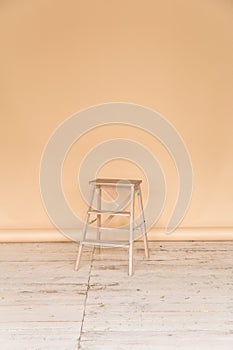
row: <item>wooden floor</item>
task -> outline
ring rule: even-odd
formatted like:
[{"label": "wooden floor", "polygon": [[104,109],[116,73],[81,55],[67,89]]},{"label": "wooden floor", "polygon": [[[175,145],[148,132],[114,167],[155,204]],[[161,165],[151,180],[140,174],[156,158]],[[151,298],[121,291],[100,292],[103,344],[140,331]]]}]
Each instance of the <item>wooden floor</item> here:
[{"label": "wooden floor", "polygon": [[233,242],[178,242],[150,243],[151,260],[145,261],[143,253],[143,244],[139,242],[135,246],[135,271],[133,277],[128,277],[127,250],[105,248],[99,254],[91,249],[85,248],[79,272],[75,272],[73,268],[77,250],[77,245],[73,243],[13,244],[0,244],[0,302],[0,348],[4,350],[38,350],[111,349],[118,350],[169,349],[202,350],[233,349]]}]

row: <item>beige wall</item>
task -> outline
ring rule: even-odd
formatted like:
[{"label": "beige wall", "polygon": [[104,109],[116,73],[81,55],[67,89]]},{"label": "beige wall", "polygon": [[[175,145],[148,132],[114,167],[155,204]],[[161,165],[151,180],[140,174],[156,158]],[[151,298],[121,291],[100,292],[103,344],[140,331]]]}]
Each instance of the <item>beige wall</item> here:
[{"label": "beige wall", "polygon": [[[194,170],[194,191],[189,211],[182,223],[183,227],[217,226],[226,227],[232,226],[233,190],[232,182],[233,174],[232,152],[233,146],[232,130],[233,124],[233,9],[231,0],[176,0],[172,1],[156,0],[147,1],[129,0],[85,0],[79,1],[29,0],[0,2],[1,53],[0,58],[0,100],[1,126],[0,133],[1,151],[0,212],[0,228],[52,228],[51,224],[42,206],[39,189],[39,165],[43,149],[50,135],[59,124],[75,112],[95,104],[113,101],[131,102],[147,106],[159,112],[173,124],[182,136],[190,152]],[[121,135],[140,141],[154,152],[161,163],[167,178],[168,198],[164,212],[157,225],[163,227],[166,223],[173,207],[177,188],[177,176],[171,160],[165,149],[142,131],[136,133],[133,128],[119,126],[92,132],[80,140],[80,144],[73,147],[64,166],[64,188],[72,206],[82,217],[84,207],[74,182],[79,161],[85,153],[95,142]],[[121,168],[116,160],[101,170],[101,176],[138,176],[138,170],[129,164]]]}]

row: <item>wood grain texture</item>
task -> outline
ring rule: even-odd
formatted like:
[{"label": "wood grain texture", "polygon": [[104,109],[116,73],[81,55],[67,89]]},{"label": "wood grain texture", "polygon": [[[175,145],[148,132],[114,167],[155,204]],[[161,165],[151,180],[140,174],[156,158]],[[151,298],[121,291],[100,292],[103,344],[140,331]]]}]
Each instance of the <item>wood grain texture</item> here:
[{"label": "wood grain texture", "polygon": [[106,248],[97,253],[91,248],[85,248],[79,272],[73,270],[78,246],[74,243],[50,243],[0,244],[0,348],[6,350],[50,350],[100,349],[125,350],[132,349],[141,350],[148,349],[171,350],[177,349],[188,350],[205,349],[218,350],[222,349],[231,350],[233,346],[233,242],[150,242],[150,261],[145,260],[143,242],[137,242],[135,246],[134,276],[127,276],[128,262],[128,254],[124,248]]}]

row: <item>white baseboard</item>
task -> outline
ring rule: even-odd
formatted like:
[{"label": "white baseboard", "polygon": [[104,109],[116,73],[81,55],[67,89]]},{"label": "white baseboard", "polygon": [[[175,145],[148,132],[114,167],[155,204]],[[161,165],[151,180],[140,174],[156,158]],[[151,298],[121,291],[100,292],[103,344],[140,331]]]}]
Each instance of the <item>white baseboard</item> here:
[{"label": "white baseboard", "polygon": [[[148,234],[149,240],[154,241],[211,241],[220,241],[233,240],[233,227],[198,227],[194,228],[178,228],[172,233],[168,235],[165,233],[164,229],[152,228]],[[63,235],[56,229],[0,229],[0,243],[9,242],[66,242],[71,241]],[[77,237],[81,235],[81,230],[76,231]]]}]

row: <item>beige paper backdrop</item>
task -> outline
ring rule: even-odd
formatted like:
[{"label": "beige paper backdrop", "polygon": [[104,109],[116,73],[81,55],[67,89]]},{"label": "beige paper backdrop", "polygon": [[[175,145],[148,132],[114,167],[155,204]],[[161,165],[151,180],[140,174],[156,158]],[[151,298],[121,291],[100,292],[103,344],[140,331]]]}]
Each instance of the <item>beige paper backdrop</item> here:
[{"label": "beige paper backdrop", "polygon": [[[182,223],[183,227],[217,226],[226,227],[233,226],[232,212],[233,204],[233,164],[232,160],[233,138],[233,2],[225,0],[176,0],[172,1],[156,0],[146,1],[130,0],[73,0],[69,1],[53,0],[28,0],[16,1],[0,1],[1,54],[0,59],[0,113],[1,117],[0,140],[1,145],[0,218],[0,228],[52,228],[42,205],[39,188],[39,168],[42,152],[51,134],[58,125],[75,112],[93,105],[113,101],[130,102],[147,106],[159,112],[172,123],[184,139],[192,158],[194,173],[194,190],[190,208]],[[72,149],[64,165],[63,184],[66,195],[74,209],[82,217],[85,208],[75,184],[75,179],[80,161],[87,151],[98,142],[124,135],[140,142],[152,150],[161,163],[166,176],[168,196],[164,212],[156,225],[164,227],[173,208],[177,187],[177,176],[172,161],[163,146],[143,132],[130,127],[116,126],[94,131],[84,137]],[[120,161],[113,161],[101,169],[100,175],[106,176],[141,177],[140,171],[130,163],[124,164]],[[144,196],[147,189],[144,185]]]}]

